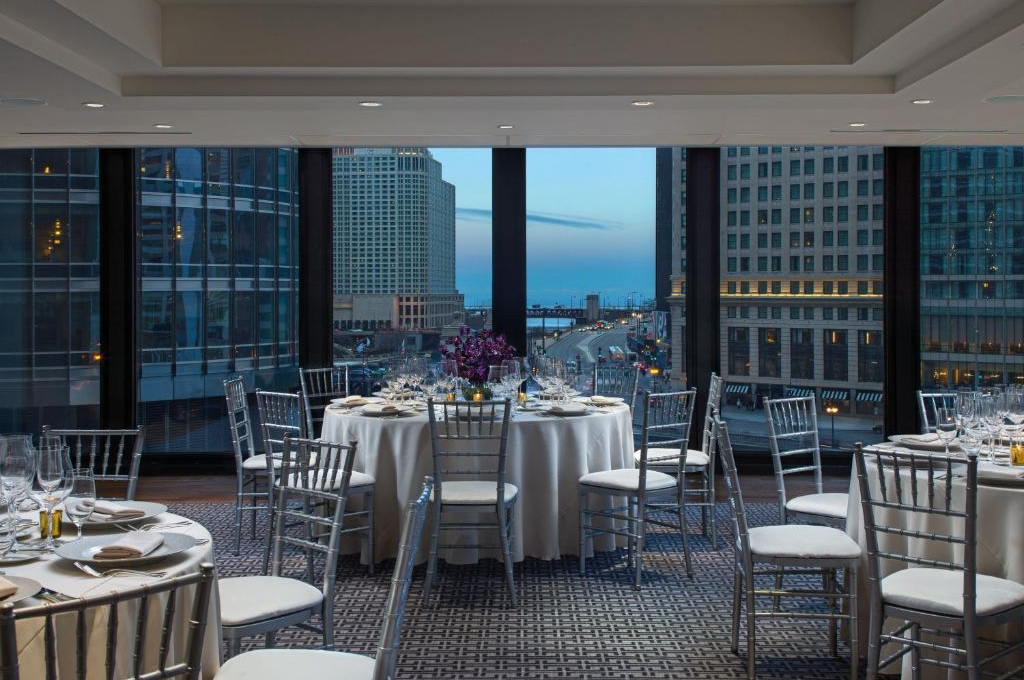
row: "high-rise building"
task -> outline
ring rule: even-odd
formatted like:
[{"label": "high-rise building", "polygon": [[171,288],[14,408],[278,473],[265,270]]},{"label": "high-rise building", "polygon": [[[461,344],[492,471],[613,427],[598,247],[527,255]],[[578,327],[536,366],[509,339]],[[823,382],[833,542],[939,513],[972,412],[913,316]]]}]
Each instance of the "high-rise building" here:
[{"label": "high-rise building", "polygon": [[922,384],[926,387],[941,389],[1024,382],[1024,147],[923,147],[921,151],[921,297]]},{"label": "high-rise building", "polygon": [[464,300],[455,287],[455,187],[442,179],[440,163],[424,148],[337,148],[333,153],[334,227],[333,280],[335,329],[342,330],[378,330],[382,329],[437,330],[462,318]]},{"label": "high-rise building", "polygon": [[[883,154],[880,147],[772,147],[722,148],[721,179],[721,369],[727,383],[726,404],[756,406],[765,397],[816,395],[820,406],[836,406],[839,413],[878,417],[882,407]],[[684,325],[685,259],[673,256],[670,302],[673,356],[682,356],[681,338]],[[672,199],[673,250],[685,247],[685,157],[682,149],[674,149],[671,177],[680,184]]]},{"label": "high-rise building", "polygon": [[[298,198],[296,149],[270,148],[157,148],[136,149],[138,310],[121,310],[135,320],[138,380],[137,420],[146,429],[146,452],[226,452],[232,449],[225,417],[222,380],[241,375],[250,389],[294,390],[298,381]],[[103,243],[99,201],[99,152],[94,149],[13,149],[0,151],[0,220],[7,236],[0,244],[0,278],[4,291],[0,303],[6,329],[0,336],[0,431],[38,432],[41,426],[92,427],[99,425],[100,375],[100,256]]]}]

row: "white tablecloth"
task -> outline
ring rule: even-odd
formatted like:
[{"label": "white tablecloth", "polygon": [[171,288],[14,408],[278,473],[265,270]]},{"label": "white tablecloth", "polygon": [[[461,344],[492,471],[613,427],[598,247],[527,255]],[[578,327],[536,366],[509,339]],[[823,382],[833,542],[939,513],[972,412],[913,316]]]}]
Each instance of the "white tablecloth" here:
[{"label": "white tablecloth", "polygon": [[[45,588],[68,596],[79,597],[119,591],[154,582],[154,578],[118,577],[97,578],[86,575],[69,562],[54,555],[47,555],[33,562],[3,567],[6,574],[34,579]],[[187,534],[206,541],[181,554],[141,568],[166,571],[168,578],[196,572],[203,562],[213,563],[213,548],[210,533],[200,524],[193,522],[190,526],[170,528],[165,531]],[[18,644],[22,678],[43,678],[43,630],[36,619],[18,626]],[[203,652],[203,678],[212,678],[219,668],[221,639],[217,590],[214,584]],[[104,677],[106,619],[106,608],[91,610],[92,622],[89,643],[89,677]],[[57,621],[58,651],[60,667],[59,677],[74,677],[75,618],[72,614]],[[122,605],[119,610],[123,643],[118,646],[119,664],[115,677],[131,676],[131,654],[133,650],[136,608]],[[166,593],[151,599],[146,648],[154,654],[158,651]],[[191,598],[181,598],[177,604],[173,659],[183,659],[185,624],[191,613]],[[165,523],[179,522],[188,519],[171,513],[165,513],[147,521]],[[117,534],[121,531],[113,527],[87,527],[86,535]],[[73,527],[65,525],[66,534],[61,540],[73,539]],[[28,599],[28,603],[38,603],[36,599]]]},{"label": "white tablecloth", "polygon": [[[559,418],[520,412],[510,422],[507,456],[507,480],[521,490],[514,517],[512,552],[516,562],[527,556],[544,559],[578,554],[578,479],[589,472],[634,466],[632,425],[629,407],[621,406],[611,409],[603,409],[584,416]],[[427,415],[386,419],[361,416],[327,408],[321,437],[337,443],[358,442],[355,469],[375,476],[376,561],[397,555],[401,514],[407,502],[418,496],[424,475],[432,474],[432,458]],[[449,562],[474,562],[478,556],[474,550],[460,550],[442,555]],[[598,536],[596,550],[612,550],[618,545],[614,535]],[[592,507],[608,507],[610,499],[594,499]],[[446,544],[461,540],[451,532],[442,539]],[[478,542],[493,543],[493,538],[482,537]]]},{"label": "white tablecloth", "polygon": [[[1024,584],[1024,486],[992,486],[980,483],[978,488],[977,559],[978,573],[1006,578]],[[862,652],[866,654],[870,608],[870,591],[868,585],[867,548],[865,539],[858,481],[855,469],[851,479],[847,526],[848,533],[857,539],[864,552],[860,571],[860,605],[859,610]],[[941,560],[962,561],[962,548],[954,545],[890,535],[879,541],[882,550],[905,550],[910,544],[913,555]],[[981,636],[1007,640],[1024,638],[1024,628],[1019,623],[981,631]],[[949,533],[951,519],[931,514],[926,522],[913,529]],[[932,665],[925,665],[922,676],[926,678],[946,678],[948,672]],[[963,508],[964,482],[954,482],[954,507]],[[876,508],[875,512],[879,522],[894,523],[886,511]],[[903,678],[910,679],[909,659],[907,655],[903,669]],[[869,475],[873,492],[877,494],[877,472]],[[882,570],[899,567],[890,561],[882,560]],[[883,656],[891,651],[890,647],[883,650]],[[947,677],[962,677],[950,672]],[[904,493],[909,493],[909,485],[905,485]],[[990,465],[983,461],[978,468]]]}]

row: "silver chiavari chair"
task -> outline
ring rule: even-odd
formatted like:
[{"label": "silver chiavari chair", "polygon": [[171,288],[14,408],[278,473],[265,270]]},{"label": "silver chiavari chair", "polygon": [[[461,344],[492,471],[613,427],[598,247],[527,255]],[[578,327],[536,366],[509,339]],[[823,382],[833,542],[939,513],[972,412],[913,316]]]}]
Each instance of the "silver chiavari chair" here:
[{"label": "silver chiavari chair", "polygon": [[937,408],[956,408],[957,392],[924,392],[918,389],[917,396],[921,430],[923,434],[934,433],[937,420]]},{"label": "silver chiavari chair", "polygon": [[[262,634],[267,636],[267,647],[273,647],[275,632],[292,624],[323,633],[324,649],[334,649],[333,616],[337,561],[342,537],[352,534],[366,534],[366,527],[349,527],[347,507],[351,489],[366,481],[366,476],[352,470],[357,444],[342,445],[318,440],[296,439],[286,436],[276,492],[276,504],[273,531],[273,556],[270,575],[227,578],[219,580],[222,631],[229,645],[229,654],[237,654],[243,637]],[[282,576],[285,547],[298,548],[306,553],[306,581]],[[323,578],[316,585],[317,554],[323,557]],[[305,622],[318,615],[321,619],[321,628],[316,628]],[[289,526],[305,528],[302,537],[289,532]]]},{"label": "silver chiavari chair", "polygon": [[306,423],[306,430],[310,436],[319,436],[323,421],[325,409],[330,403],[332,399],[348,396],[349,392],[349,370],[347,366],[313,369],[299,369],[301,393]]},{"label": "silver chiavari chair", "polygon": [[[638,467],[589,473],[579,478],[579,567],[581,576],[585,573],[586,540],[604,532],[627,536],[628,553],[627,560],[634,566],[634,588],[640,589],[647,523],[678,529],[682,539],[685,564],[688,576],[693,577],[686,522],[685,469],[685,452],[688,441],[696,390],[678,392],[643,393],[641,443]],[[591,494],[606,497],[627,498],[627,506],[593,511],[587,506]],[[674,475],[649,469],[650,457],[666,453],[674,462]],[[677,515],[675,524],[654,518],[656,513],[667,512]],[[613,526],[599,527],[590,518],[604,519]],[[613,527],[622,521],[628,523],[625,530]]]},{"label": "silver chiavari chair", "polygon": [[420,496],[408,504],[397,559],[386,606],[383,627],[375,657],[341,652],[304,649],[266,649],[247,652],[229,659],[221,668],[214,680],[277,680],[296,676],[298,668],[306,678],[331,678],[351,680],[394,680],[401,632],[416,555],[420,544],[429,501],[433,488],[432,478],[426,476]]},{"label": "silver chiavari chair", "polygon": [[[839,526],[845,526],[849,498],[847,493],[823,493],[823,485],[815,397],[811,396],[763,400],[770,428],[770,443],[775,475],[780,522],[787,523],[791,518],[811,522]],[[813,472],[816,493],[787,499],[785,483],[786,475]],[[809,456],[810,464],[805,462]],[[795,458],[796,462],[790,463]]]},{"label": "silver chiavari chair", "polygon": [[[848,621],[851,680],[857,680],[859,655],[857,632],[857,573],[861,552],[857,542],[840,529],[819,525],[787,524],[749,528],[733,452],[726,424],[716,417],[718,448],[723,467],[723,476],[728,493],[735,537],[735,564],[732,621],[732,652],[738,654],[741,613],[746,610],[746,667],[749,680],[756,678],[756,618],[819,618],[827,620],[831,653],[835,656],[838,650],[837,624]],[[826,604],[825,611],[785,611],[776,606],[763,610],[757,610],[758,598],[770,598],[775,602],[784,597],[803,601],[810,597],[822,598]],[[804,586],[786,590],[779,585],[778,577],[785,570],[786,575],[822,576],[822,590],[817,590]],[[776,577],[776,586],[767,588],[758,588],[755,577]],[[839,590],[837,572],[841,568],[847,575],[849,586],[846,592]]]},{"label": "silver chiavari chair", "polygon": [[[24,606],[7,603],[0,606],[0,680],[20,680],[22,662],[17,629],[20,625],[41,633],[43,640],[43,675],[25,676],[27,680],[42,677],[53,679],[62,677],[91,678],[90,666],[107,669],[107,676],[135,680],[143,678],[183,678],[193,680],[200,678],[204,641],[214,577],[214,565],[203,563],[197,572],[124,590],[53,603]],[[57,649],[65,645],[74,646],[74,653],[65,657],[73,663],[71,669],[59,664]],[[155,620],[162,620],[162,628],[147,635],[147,624]],[[58,641],[59,618],[64,621],[69,633]],[[124,616],[123,609],[128,603],[138,608],[138,615]],[[187,621],[187,629],[177,631],[179,621]],[[158,595],[166,597],[166,602],[160,607]],[[183,609],[191,613],[188,617],[177,615]],[[106,644],[90,644],[104,639]],[[190,596],[191,608],[185,609]],[[173,644],[176,639],[185,644]]]},{"label": "silver chiavari chair", "polygon": [[298,439],[306,438],[305,421],[300,396],[296,394],[256,390],[256,401],[262,435],[264,454],[264,471],[268,486],[269,527],[264,547],[263,574],[267,573],[272,545],[272,531],[275,519],[276,505],[274,497],[283,454],[285,439],[289,437]]},{"label": "silver chiavari chair", "polygon": [[592,395],[622,397],[629,406],[632,411],[635,407],[639,378],[639,369],[633,366],[625,367],[608,367],[595,363],[592,372]]},{"label": "silver chiavari chair", "polygon": [[[497,548],[501,551],[510,600],[513,607],[517,604],[511,552],[514,513],[520,490],[506,480],[506,455],[511,403],[509,399],[478,402],[459,401],[435,403],[431,398],[428,403],[434,474],[434,493],[432,499],[432,520],[427,572],[424,587],[424,598],[428,597],[437,571],[438,548],[466,549]],[[500,544],[440,543],[440,534],[448,530],[481,530],[496,531]],[[484,517],[476,521],[446,518],[446,510],[458,513],[493,514],[494,520]]]},{"label": "silver chiavari chair", "polygon": [[248,401],[243,378],[239,376],[224,381],[229,429],[231,436],[236,466],[235,539],[234,554],[239,555],[243,512],[252,513],[252,539],[256,538],[256,516],[258,512],[269,510],[269,481],[267,475],[266,454],[256,454],[254,428],[249,412]]},{"label": "silver chiavari chair", "polygon": [[59,437],[68,447],[72,462],[76,468],[88,468],[93,470],[95,480],[126,485],[123,500],[133,500],[137,490],[142,453],[145,438],[143,428],[125,429],[59,429],[42,426],[42,438]]},{"label": "silver chiavari chair", "polygon": [[[1013,660],[1012,654],[1024,648],[1024,640],[1006,644],[978,637],[979,629],[1024,619],[1024,585],[1012,580],[977,574],[977,455],[863,450],[857,443],[855,455],[867,550],[871,600],[867,673],[868,680],[876,679],[879,669],[909,653],[914,680],[918,680],[923,663],[964,672],[970,680],[986,677],[1020,677],[1024,663],[1008,671],[983,668],[994,660]],[[888,643],[897,645],[897,650],[880,661],[881,646]],[[901,622],[893,631],[883,633],[883,625],[889,617]],[[941,635],[942,644],[922,640],[921,633]],[[981,645],[995,650],[981,657]],[[934,651],[938,659],[922,655],[922,651]],[[904,567],[892,571],[894,562]]]},{"label": "silver chiavari chair", "polygon": [[[701,450],[686,449],[685,473],[700,475],[699,485],[695,487],[685,484],[684,491],[688,497],[697,497],[692,501],[687,498],[687,506],[692,507],[699,507],[701,511],[702,531],[703,536],[709,539],[713,550],[718,550],[716,517],[717,497],[715,484],[716,462],[716,437],[714,431],[714,416],[719,415],[722,379],[712,372],[706,405]],[[672,474],[675,466],[676,450],[667,450],[663,452],[652,453],[649,457],[649,468]],[[640,451],[636,450],[635,458],[639,463]]]}]

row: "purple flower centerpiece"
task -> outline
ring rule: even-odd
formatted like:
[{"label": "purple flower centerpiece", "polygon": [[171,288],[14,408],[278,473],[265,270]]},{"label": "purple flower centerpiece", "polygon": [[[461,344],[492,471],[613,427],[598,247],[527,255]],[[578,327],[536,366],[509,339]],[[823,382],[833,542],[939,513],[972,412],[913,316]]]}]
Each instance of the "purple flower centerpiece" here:
[{"label": "purple flower centerpiece", "polygon": [[489,367],[493,365],[501,365],[503,360],[517,358],[517,353],[514,347],[508,343],[504,335],[485,330],[473,331],[463,326],[458,335],[439,348],[441,356],[445,359],[451,359],[457,361],[459,377],[467,380],[480,387],[487,380]]}]

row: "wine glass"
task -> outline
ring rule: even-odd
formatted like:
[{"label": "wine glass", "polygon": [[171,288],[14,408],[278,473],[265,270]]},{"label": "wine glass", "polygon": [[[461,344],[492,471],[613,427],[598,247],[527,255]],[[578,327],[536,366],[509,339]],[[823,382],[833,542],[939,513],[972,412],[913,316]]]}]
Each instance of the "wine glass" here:
[{"label": "wine glass", "polygon": [[518,387],[522,381],[520,369],[520,359],[507,359],[502,361],[502,382],[505,387],[506,395],[514,396],[518,391]]},{"label": "wine glass", "polygon": [[487,384],[494,398],[498,398],[499,396],[503,396],[503,367],[500,365],[492,365],[488,367]]},{"label": "wine glass", "polygon": [[[50,522],[53,509],[68,495],[73,479],[67,446],[48,446],[39,448],[37,453],[35,482],[30,492],[32,496],[46,512],[46,521]],[[48,531],[44,548],[51,551],[54,547],[52,532]]]},{"label": "wine glass", "polygon": [[995,437],[999,429],[998,418],[994,395],[991,392],[979,393],[976,405],[978,418],[986,434],[989,441],[989,454],[988,458],[989,462],[994,462],[995,450]]},{"label": "wine glass", "polygon": [[72,470],[73,477],[68,495],[64,502],[65,515],[70,519],[77,529],[77,539],[82,539],[83,525],[93,513],[96,497],[96,490],[93,470],[86,468]]},{"label": "wine glass", "polygon": [[436,398],[438,390],[441,386],[441,379],[436,368],[430,368],[423,377],[419,386],[422,393],[427,400]]},{"label": "wine glass", "polygon": [[944,445],[945,451],[945,455],[949,456],[949,447],[953,440],[957,437],[958,431],[958,423],[955,408],[939,407],[936,410],[936,433]]},{"label": "wine glass", "polygon": [[9,500],[5,499],[0,506],[0,557],[4,557],[13,550],[16,550],[17,543],[18,525],[19,515],[16,505],[12,504]]},{"label": "wine glass", "polygon": [[976,398],[974,391],[965,390],[961,390],[957,392],[956,401],[956,416],[961,428],[963,428],[963,422],[974,419],[975,413]]},{"label": "wine glass", "polygon": [[442,359],[439,364],[439,372],[442,377],[443,385],[447,393],[452,393],[456,391],[459,376],[458,363],[456,359]]},{"label": "wine glass", "polygon": [[399,395],[404,384],[404,376],[401,362],[395,361],[386,365],[384,377],[387,394],[381,396],[388,396],[394,399]]}]

